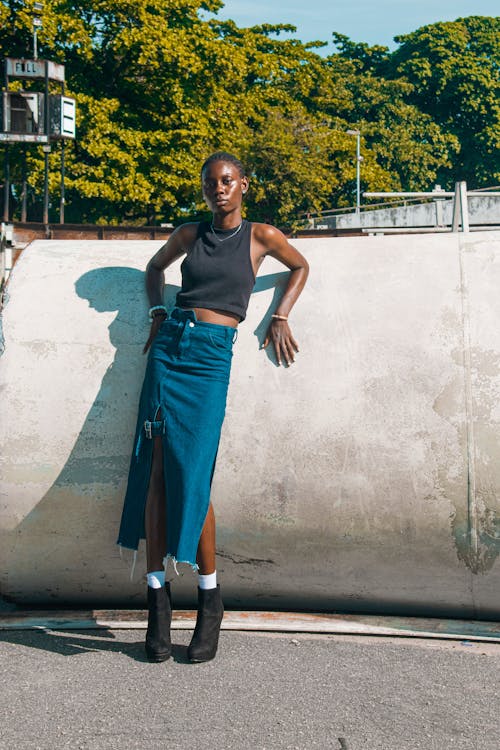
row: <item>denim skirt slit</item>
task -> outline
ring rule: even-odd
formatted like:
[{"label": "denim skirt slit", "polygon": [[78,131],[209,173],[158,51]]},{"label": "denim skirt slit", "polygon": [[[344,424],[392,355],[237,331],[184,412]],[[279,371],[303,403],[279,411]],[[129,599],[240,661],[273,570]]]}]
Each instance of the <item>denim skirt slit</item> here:
[{"label": "denim skirt slit", "polygon": [[138,418],[118,539],[118,544],[137,551],[140,538],[145,538],[145,508],[150,479],[154,438],[160,436],[162,444],[166,513],[166,557],[196,567],[196,552],[209,505],[211,485],[225,412],[231,365],[233,341],[238,333],[231,327],[197,321],[194,311],[175,308],[170,317],[163,322],[150,350],[140,399]]}]

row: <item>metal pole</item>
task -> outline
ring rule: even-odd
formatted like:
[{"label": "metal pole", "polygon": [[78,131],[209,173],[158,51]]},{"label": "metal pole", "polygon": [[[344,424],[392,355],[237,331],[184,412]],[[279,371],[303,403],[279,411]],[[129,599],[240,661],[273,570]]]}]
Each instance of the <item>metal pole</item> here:
[{"label": "metal pole", "polygon": [[356,136],[356,214],[360,215],[360,163],[361,159],[360,154],[360,133],[358,132]]},{"label": "metal pole", "polygon": [[22,186],[21,209],[21,222],[26,224],[27,218],[27,171],[26,148],[25,144],[23,148],[22,165]]},{"label": "metal pole", "polygon": [[48,225],[49,220],[48,216],[49,204],[49,182],[48,178],[49,166],[49,161],[50,145],[43,145],[44,155],[44,191],[43,214],[43,224]]},{"label": "metal pole", "polygon": [[5,144],[4,161],[4,200],[3,221],[8,223],[9,219],[10,190],[10,170],[9,149],[9,145],[8,143]]},{"label": "metal pole", "polygon": [[453,200],[452,217],[451,232],[458,232],[459,222],[459,211],[460,189],[460,183],[456,181],[455,186],[455,190]]},{"label": "metal pole", "polygon": [[467,195],[467,186],[465,181],[461,181],[459,185],[461,217],[462,232],[469,232],[468,200]]},{"label": "metal pole", "polygon": [[38,60],[37,40],[37,30],[36,26],[33,26],[33,52],[34,60]]},{"label": "metal pole", "polygon": [[360,163],[362,159],[360,152],[360,131],[357,129],[349,129],[345,132],[349,135],[356,136],[356,206],[355,213],[359,218],[360,210]]},{"label": "metal pole", "polygon": [[[60,218],[59,223],[64,225],[65,219],[65,141],[62,137],[61,144],[61,185],[60,208]],[[65,91],[65,84],[64,79],[61,84],[61,92],[64,97]]]},{"label": "metal pole", "polygon": [[65,142],[62,138],[61,145],[61,187],[60,210],[60,219],[59,223],[64,224],[65,219],[64,215],[65,203]]},{"label": "metal pole", "polygon": [[[51,149],[49,141],[47,144],[44,144],[43,149],[45,158],[44,161],[44,194],[43,217],[43,223],[48,226],[49,194],[48,176],[49,164],[49,154]],[[49,138],[49,89],[48,64],[45,62],[45,83],[44,106],[44,133],[47,138]]]}]

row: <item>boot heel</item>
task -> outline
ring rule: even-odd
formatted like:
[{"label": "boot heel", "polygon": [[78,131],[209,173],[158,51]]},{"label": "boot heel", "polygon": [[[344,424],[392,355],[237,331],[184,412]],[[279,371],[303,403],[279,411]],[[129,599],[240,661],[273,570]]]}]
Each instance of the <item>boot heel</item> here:
[{"label": "boot heel", "polygon": [[217,652],[221,623],[223,618],[224,610],[220,592],[220,587],[218,584],[216,588],[206,590],[198,588],[198,608],[196,625],[191,642],[188,648],[188,657],[191,662],[196,663],[208,661],[214,658]]}]

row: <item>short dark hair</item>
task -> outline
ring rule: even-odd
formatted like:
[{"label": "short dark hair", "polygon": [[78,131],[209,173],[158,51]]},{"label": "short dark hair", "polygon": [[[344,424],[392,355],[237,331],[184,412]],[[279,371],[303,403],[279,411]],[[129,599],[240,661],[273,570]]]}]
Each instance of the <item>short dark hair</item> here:
[{"label": "short dark hair", "polygon": [[239,173],[240,177],[245,177],[245,169],[242,163],[238,158],[231,154],[227,152],[223,151],[217,151],[207,158],[203,164],[201,168],[201,175],[213,162],[219,161],[228,162],[235,166]]}]

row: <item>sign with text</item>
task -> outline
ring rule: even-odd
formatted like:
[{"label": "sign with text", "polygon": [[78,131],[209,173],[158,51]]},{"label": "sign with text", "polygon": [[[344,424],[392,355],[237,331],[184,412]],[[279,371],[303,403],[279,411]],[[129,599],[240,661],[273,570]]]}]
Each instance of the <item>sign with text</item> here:
[{"label": "sign with text", "polygon": [[65,66],[51,61],[27,59],[6,58],[5,62],[6,66],[6,73],[8,77],[25,78],[45,78],[46,70],[50,80],[64,82],[65,78]]}]

